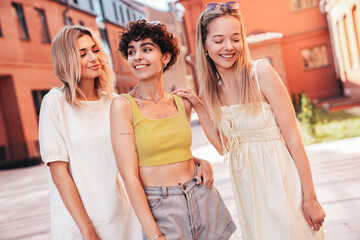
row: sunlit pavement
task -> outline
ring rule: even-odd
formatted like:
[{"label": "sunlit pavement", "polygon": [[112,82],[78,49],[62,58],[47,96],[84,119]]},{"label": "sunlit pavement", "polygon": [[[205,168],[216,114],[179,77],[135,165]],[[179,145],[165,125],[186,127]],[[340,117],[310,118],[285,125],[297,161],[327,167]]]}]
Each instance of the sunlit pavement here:
[{"label": "sunlit pavement", "polygon": [[[325,233],[328,240],[360,240],[360,137],[320,144],[312,145],[306,148],[309,156],[318,198],[325,210],[327,215],[324,227]],[[43,164],[32,167],[19,169],[0,171],[0,240],[13,240],[17,239],[36,240],[49,239],[49,233],[50,219],[48,193],[48,176],[47,169]],[[200,126],[193,125],[192,130],[194,135],[193,152],[196,156],[209,160],[213,167],[215,180],[215,184],[223,198],[239,229],[240,228],[232,193],[227,164],[222,163],[222,158],[207,141],[202,132]],[[240,230],[237,230],[231,239],[242,239]]]}]

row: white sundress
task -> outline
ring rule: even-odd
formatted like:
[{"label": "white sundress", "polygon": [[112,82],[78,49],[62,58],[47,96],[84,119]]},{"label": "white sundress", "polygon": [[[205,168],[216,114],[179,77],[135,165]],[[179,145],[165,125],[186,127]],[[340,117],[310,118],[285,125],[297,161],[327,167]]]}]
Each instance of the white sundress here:
[{"label": "white sundress", "polygon": [[[304,216],[302,208],[302,189],[298,171],[288,150],[284,143],[280,131],[270,104],[263,102],[257,102],[249,105],[239,104],[221,107],[222,114],[220,128],[224,135],[228,138],[229,164],[231,179],[243,237],[246,240],[301,240],[324,239],[323,227],[318,233],[310,228]],[[256,71],[257,62],[254,62],[251,70],[259,91],[261,93]]]}]

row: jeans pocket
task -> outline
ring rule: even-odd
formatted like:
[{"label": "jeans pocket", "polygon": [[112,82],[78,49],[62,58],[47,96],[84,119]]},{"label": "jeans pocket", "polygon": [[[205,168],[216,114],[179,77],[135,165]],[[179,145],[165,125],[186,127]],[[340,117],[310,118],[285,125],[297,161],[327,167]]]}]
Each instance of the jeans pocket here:
[{"label": "jeans pocket", "polygon": [[163,199],[159,197],[149,197],[148,199],[147,197],[148,204],[151,210],[154,210],[160,207],[163,201]]},{"label": "jeans pocket", "polygon": [[206,188],[207,189],[213,189],[214,187],[214,185],[208,186],[203,184],[202,187]]}]

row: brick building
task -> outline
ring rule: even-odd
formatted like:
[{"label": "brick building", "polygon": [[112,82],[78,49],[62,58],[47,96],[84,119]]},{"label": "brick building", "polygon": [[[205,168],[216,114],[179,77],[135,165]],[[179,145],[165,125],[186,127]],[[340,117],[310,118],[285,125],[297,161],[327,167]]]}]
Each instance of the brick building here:
[{"label": "brick building", "polygon": [[[287,87],[289,92],[297,94],[304,90],[310,98],[314,99],[332,97],[340,94],[339,79],[336,77],[329,31],[325,15],[321,13],[319,6],[319,0],[258,0],[252,1],[242,0],[238,0],[244,23],[251,54],[253,59],[264,58],[268,60],[278,72]],[[195,51],[195,40],[196,24],[200,13],[204,10],[207,3],[214,2],[210,0],[177,0],[185,7],[184,19],[189,39],[190,50],[194,59]]]},{"label": "brick building", "polygon": [[21,162],[39,160],[38,131],[38,117],[41,100],[50,88],[61,85],[60,81],[54,76],[50,50],[51,41],[59,30],[67,23],[83,25],[92,29],[102,41],[111,59],[117,80],[117,88],[119,92],[126,92],[137,83],[131,75],[127,66],[117,50],[119,37],[118,33],[128,21],[146,18],[146,13],[130,1],[112,0],[102,1],[98,0],[0,0],[0,43],[2,50],[0,57],[0,167],[11,164],[17,164]]}]

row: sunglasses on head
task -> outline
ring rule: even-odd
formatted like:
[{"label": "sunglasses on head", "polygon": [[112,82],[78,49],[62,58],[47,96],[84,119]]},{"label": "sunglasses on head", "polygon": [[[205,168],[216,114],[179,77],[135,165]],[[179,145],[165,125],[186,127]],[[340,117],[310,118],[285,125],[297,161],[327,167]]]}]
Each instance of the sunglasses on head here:
[{"label": "sunglasses on head", "polygon": [[147,24],[154,26],[159,25],[162,23],[159,21],[149,21],[151,22],[147,22]]},{"label": "sunglasses on head", "polygon": [[231,10],[237,9],[239,8],[239,4],[235,1],[227,1],[229,2],[221,3],[210,3],[206,5],[206,9],[213,11],[213,10],[215,11],[219,10],[223,7],[228,8],[226,9]]}]

